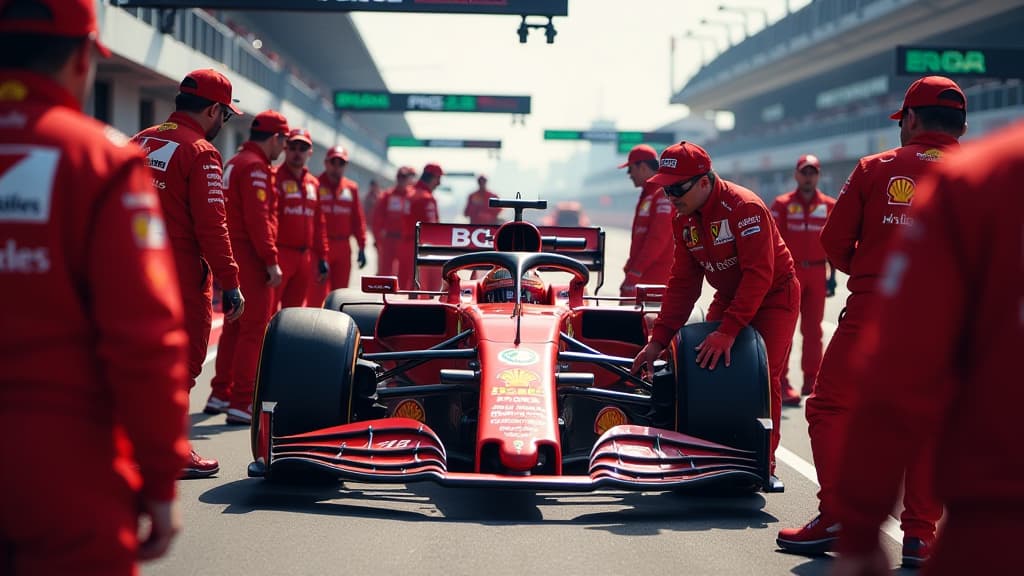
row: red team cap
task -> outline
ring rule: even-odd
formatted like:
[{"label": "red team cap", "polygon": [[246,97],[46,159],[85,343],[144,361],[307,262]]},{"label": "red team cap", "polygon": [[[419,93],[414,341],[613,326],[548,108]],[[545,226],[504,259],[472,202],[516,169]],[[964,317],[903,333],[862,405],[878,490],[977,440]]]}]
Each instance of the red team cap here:
[{"label": "red team cap", "polygon": [[341,146],[334,146],[328,150],[326,156],[326,160],[330,161],[331,159],[338,158],[342,159],[346,163],[350,160],[347,151]]},{"label": "red team cap", "polygon": [[294,128],[288,133],[287,142],[297,141],[304,142],[313,147],[313,143],[309,131],[299,128]]},{"label": "red team cap", "polygon": [[423,173],[425,175],[440,176],[444,173],[442,169],[437,163],[431,163],[424,166]]},{"label": "red team cap", "polygon": [[648,183],[664,186],[687,180],[711,171],[711,159],[705,150],[698,145],[684,141],[666,148],[662,153],[657,174],[648,179]]},{"label": "red team cap", "polygon": [[820,161],[815,155],[807,154],[800,157],[797,162],[796,166],[796,170],[800,171],[804,168],[810,166],[820,171]]},{"label": "red team cap", "polygon": [[643,143],[632,148],[628,155],[627,161],[618,166],[619,169],[625,168],[630,165],[647,160],[657,160],[658,158],[657,152],[650,146]]},{"label": "red team cap", "polygon": [[[91,37],[101,55],[105,58],[111,57],[111,52],[98,38],[99,30],[95,12],[95,0],[35,0],[31,3],[0,0],[0,33],[17,33],[70,37]],[[11,9],[19,5],[35,8],[22,16]]]},{"label": "red team cap", "polygon": [[227,77],[213,69],[200,69],[189,73],[182,81],[179,87],[179,92],[194,95],[226,106],[236,115],[243,115],[242,111],[236,107],[232,98],[232,86]]},{"label": "red team cap", "polygon": [[274,134],[283,133],[289,133],[290,130],[286,118],[279,112],[272,110],[266,110],[256,115],[252,123],[251,128],[256,131]]},{"label": "red team cap", "polygon": [[[966,111],[966,97],[959,86],[951,79],[941,76],[926,76],[912,83],[906,92],[902,108],[889,117],[894,120],[902,120],[903,110],[908,108],[929,107],[947,107]],[[950,90],[955,91],[962,99],[962,101],[939,97],[942,93]]]}]

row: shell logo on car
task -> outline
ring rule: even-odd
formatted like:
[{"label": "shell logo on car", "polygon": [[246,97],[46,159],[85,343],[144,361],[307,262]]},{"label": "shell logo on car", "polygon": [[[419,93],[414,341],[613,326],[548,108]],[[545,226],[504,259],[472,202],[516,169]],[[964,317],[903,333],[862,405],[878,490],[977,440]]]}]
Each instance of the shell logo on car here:
[{"label": "shell logo on car", "polygon": [[503,371],[498,374],[497,379],[502,382],[505,386],[495,386],[492,390],[492,395],[499,395],[518,396],[527,395],[534,396],[543,394],[542,390],[534,386],[540,379],[537,373],[531,371],[516,368]]},{"label": "shell logo on car", "polygon": [[594,422],[594,431],[598,436],[602,435],[610,429],[616,426],[628,424],[628,419],[625,414],[621,409],[616,407],[606,406],[598,412]]},{"label": "shell logo on car", "polygon": [[894,205],[910,206],[915,192],[915,183],[913,179],[903,176],[897,176],[890,179],[887,189],[889,199],[887,204]]},{"label": "shell logo on car", "polygon": [[393,411],[392,416],[400,418],[409,418],[425,424],[425,411],[423,407],[418,401],[410,399],[405,399],[398,404]]}]

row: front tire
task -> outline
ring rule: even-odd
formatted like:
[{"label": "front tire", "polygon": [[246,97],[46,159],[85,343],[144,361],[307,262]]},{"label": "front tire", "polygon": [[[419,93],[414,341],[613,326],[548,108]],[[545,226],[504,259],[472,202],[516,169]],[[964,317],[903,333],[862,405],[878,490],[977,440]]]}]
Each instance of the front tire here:
[{"label": "front tire", "polygon": [[277,313],[269,323],[262,350],[256,386],[251,442],[254,458],[258,457],[257,443],[263,402],[277,402],[273,417],[273,432],[275,436],[292,435],[349,423],[351,419],[353,379],[359,347],[359,332],[354,320],[344,313],[312,308],[286,308]]}]

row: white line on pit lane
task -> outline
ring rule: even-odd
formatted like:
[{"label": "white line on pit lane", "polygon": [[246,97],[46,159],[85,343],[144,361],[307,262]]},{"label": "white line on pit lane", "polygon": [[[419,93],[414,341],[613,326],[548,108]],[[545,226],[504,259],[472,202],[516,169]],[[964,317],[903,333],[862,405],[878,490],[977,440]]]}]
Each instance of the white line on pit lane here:
[{"label": "white line on pit lane", "polygon": [[[207,354],[203,362],[203,366],[204,366],[216,357],[217,346],[210,346]],[[223,317],[218,317],[212,321],[211,329],[215,329],[223,327]]]},{"label": "white line on pit lane", "polygon": [[[776,452],[776,456],[777,460],[781,461],[812,482],[817,486],[821,486],[818,481],[815,467],[810,463],[791,451],[780,445]],[[889,515],[886,519],[881,528],[884,533],[898,543],[902,543],[903,538],[903,534],[898,521],[893,516]]]}]

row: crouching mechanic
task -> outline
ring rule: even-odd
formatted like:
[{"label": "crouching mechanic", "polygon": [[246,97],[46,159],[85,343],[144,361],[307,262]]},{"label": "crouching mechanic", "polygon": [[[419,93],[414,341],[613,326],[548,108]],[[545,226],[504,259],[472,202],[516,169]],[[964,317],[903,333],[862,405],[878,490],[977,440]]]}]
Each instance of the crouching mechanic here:
[{"label": "crouching mechanic", "polygon": [[721,359],[729,367],[732,344],[741,329],[748,324],[758,330],[766,345],[770,377],[772,430],[771,439],[771,467],[774,474],[776,449],[780,439],[781,399],[781,375],[790,347],[799,312],[800,292],[792,258],[766,206],[754,192],[719,178],[712,169],[710,157],[700,146],[682,141],[662,152],[658,172],[647,181],[661,187],[671,200],[677,215],[673,223],[675,250],[665,295],[648,344],[643,347],[634,360],[633,371],[652,366],[687,319],[700,295],[705,278],[717,290],[707,315],[708,321],[721,321],[719,327],[696,346],[698,365],[713,370]]}]

